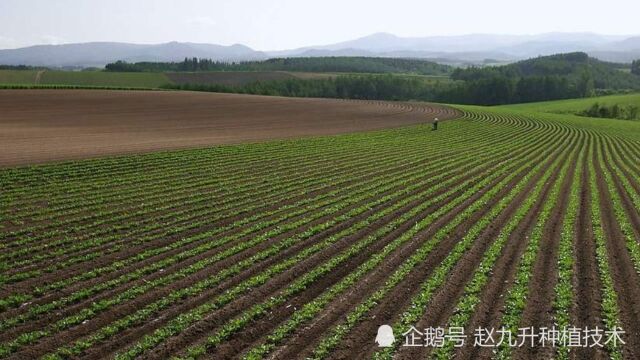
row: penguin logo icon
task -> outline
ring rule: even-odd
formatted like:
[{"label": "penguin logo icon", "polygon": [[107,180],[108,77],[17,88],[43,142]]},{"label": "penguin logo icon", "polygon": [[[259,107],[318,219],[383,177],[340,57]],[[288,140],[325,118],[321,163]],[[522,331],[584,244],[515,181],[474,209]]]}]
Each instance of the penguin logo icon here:
[{"label": "penguin logo icon", "polygon": [[378,329],[377,335],[375,341],[378,345],[380,347],[390,347],[393,343],[395,340],[392,328],[388,325],[381,325]]}]

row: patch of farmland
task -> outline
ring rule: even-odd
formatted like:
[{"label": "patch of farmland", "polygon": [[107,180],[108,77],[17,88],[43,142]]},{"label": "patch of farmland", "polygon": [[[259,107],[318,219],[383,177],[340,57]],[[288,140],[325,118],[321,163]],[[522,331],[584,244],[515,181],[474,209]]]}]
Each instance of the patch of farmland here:
[{"label": "patch of farmland", "polygon": [[0,84],[16,84],[20,85],[24,84],[28,84],[30,85],[35,83],[36,76],[39,71],[33,70],[0,70]]},{"label": "patch of farmland", "polygon": [[[640,352],[640,130],[608,131],[621,122],[580,123],[559,115],[476,107],[460,107],[457,119],[440,123],[437,132],[428,124],[359,133],[138,155],[0,170],[0,247],[0,358],[247,359],[363,359],[591,358],[637,359]],[[548,328],[555,326],[621,331],[621,342],[590,347],[552,346],[473,346],[475,328]],[[403,333],[413,326],[422,330],[430,327],[463,328],[467,341],[462,345],[404,347]],[[392,327],[396,341],[389,347],[379,348],[374,341],[382,324]]]},{"label": "patch of farmland", "polygon": [[503,108],[518,110],[556,113],[571,114],[583,111],[587,109],[595,103],[611,106],[615,105],[624,106],[632,105],[635,106],[640,106],[640,93],[632,93],[634,94],[614,95],[565,100],[509,105],[500,106]]},{"label": "patch of farmland", "polygon": [[4,109],[0,122],[0,166],[36,163],[167,149],[180,149],[234,143],[372,130],[427,122],[438,116],[442,120],[457,116],[458,112],[448,108],[426,104],[373,101],[357,101],[322,99],[305,99],[190,92],[154,91],[52,90],[0,90],[0,108]]},{"label": "patch of farmland", "polygon": [[116,87],[129,87],[152,88],[157,88],[170,82],[163,73],[138,73],[91,71],[43,71],[39,84],[48,85],[68,85]]},{"label": "patch of farmland", "polygon": [[110,87],[143,88],[158,88],[170,82],[170,80],[162,73],[126,73],[95,71],[67,71],[45,70],[41,71],[29,70],[0,70],[0,85],[54,85],[77,86]]}]

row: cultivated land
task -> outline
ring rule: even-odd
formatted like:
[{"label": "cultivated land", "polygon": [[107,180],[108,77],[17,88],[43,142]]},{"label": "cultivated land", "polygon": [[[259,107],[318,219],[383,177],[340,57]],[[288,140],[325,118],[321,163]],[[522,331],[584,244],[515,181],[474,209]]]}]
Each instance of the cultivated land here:
[{"label": "cultivated land", "polygon": [[[441,123],[438,131],[422,125],[361,133],[81,161],[71,163],[0,170],[0,245],[0,358],[115,358],[119,359],[214,358],[246,357],[251,359],[334,358],[487,358],[640,358],[640,124],[636,122],[585,118],[497,108],[460,107],[461,118]],[[414,327],[464,326],[470,336],[476,327],[574,326],[606,329],[623,328],[626,345],[586,348],[481,348],[471,346],[473,337],[461,348],[401,347],[402,337],[390,348],[378,349],[374,342],[380,324],[392,325],[396,335]],[[163,122],[168,110],[160,106],[155,116]],[[74,97],[85,97],[82,103],[91,104],[91,95],[79,91]],[[333,121],[325,110],[317,118]],[[334,102],[336,109],[353,103]],[[144,108],[146,96],[136,102]],[[296,108],[279,115],[296,114]]]},{"label": "cultivated land", "polygon": [[0,70],[0,86],[5,85],[35,85],[42,86],[53,85],[76,86],[115,87],[148,88],[156,88],[171,82],[164,73],[110,73],[99,71],[61,71],[43,70],[39,71],[33,70]]},{"label": "cultivated land", "polygon": [[631,94],[605,96],[590,98],[563,100],[544,102],[509,105],[501,106],[503,108],[518,110],[544,112],[566,114],[572,114],[586,110],[595,103],[602,105],[614,106],[613,105],[625,106],[629,105],[640,106],[640,94],[636,93]]},{"label": "cultivated land", "polygon": [[341,133],[401,126],[425,122],[437,117],[443,120],[457,116],[457,112],[447,108],[418,104],[384,102],[286,98],[189,92],[150,91],[47,90],[0,90],[0,107],[3,112],[0,122],[0,166],[30,164],[56,160],[74,159],[166,149],[190,148],[232,143]]},{"label": "cultivated land", "polygon": [[172,84],[191,84],[214,85],[240,86],[259,81],[269,81],[293,79],[318,79],[334,77],[337,75],[326,73],[291,72],[277,71],[246,71],[242,72],[234,71],[221,71],[219,72],[185,72],[165,73],[165,76],[169,79]]},{"label": "cultivated land", "polygon": [[[269,81],[293,79],[311,80],[316,79],[323,79],[346,75],[368,75],[364,73],[349,73],[273,71],[222,71],[200,72],[115,72],[93,71],[19,70],[0,70],[0,88],[12,86],[33,87],[59,86],[82,87],[105,87],[153,89],[160,88],[164,85],[170,84],[179,85],[187,84],[240,86],[259,81]],[[410,78],[417,78],[429,83],[447,83],[452,82],[448,76],[413,75],[405,74],[393,74],[397,77]]]}]

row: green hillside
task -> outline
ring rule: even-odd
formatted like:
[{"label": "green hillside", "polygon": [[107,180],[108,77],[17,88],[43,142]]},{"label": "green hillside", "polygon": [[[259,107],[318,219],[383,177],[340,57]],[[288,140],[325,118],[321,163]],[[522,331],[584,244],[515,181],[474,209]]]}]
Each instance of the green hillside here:
[{"label": "green hillside", "polygon": [[503,66],[479,68],[457,69],[452,73],[452,79],[464,82],[443,95],[440,99],[452,103],[459,103],[489,105],[497,105],[576,98],[591,97],[597,94],[603,94],[634,90],[640,90],[640,76],[621,71],[619,64],[603,62],[578,52],[541,57],[522,61]]},{"label": "green hillside", "polygon": [[634,94],[615,95],[596,97],[591,98],[573,99],[532,103],[505,105],[501,107],[517,110],[524,110],[542,112],[559,113],[564,114],[582,111],[595,103],[603,104],[611,106],[617,104],[623,106],[631,105],[640,106],[640,93],[632,93]]},{"label": "green hillside", "polygon": [[164,71],[170,72],[223,71],[278,71],[309,72],[368,73],[394,73],[428,75],[446,75],[453,71],[451,67],[430,61],[418,59],[359,57],[310,57],[306,58],[275,58],[262,61],[254,61],[235,63],[230,63],[194,58],[185,60],[181,62],[147,62],[129,63],[121,61],[109,64],[105,68],[109,71],[152,72]]},{"label": "green hillside", "polygon": [[640,93],[632,94],[604,96],[598,97],[534,103],[509,105],[503,107],[508,109],[524,111],[529,111],[561,114],[578,116],[582,119],[589,118],[604,118],[620,120],[633,120],[640,121]]}]

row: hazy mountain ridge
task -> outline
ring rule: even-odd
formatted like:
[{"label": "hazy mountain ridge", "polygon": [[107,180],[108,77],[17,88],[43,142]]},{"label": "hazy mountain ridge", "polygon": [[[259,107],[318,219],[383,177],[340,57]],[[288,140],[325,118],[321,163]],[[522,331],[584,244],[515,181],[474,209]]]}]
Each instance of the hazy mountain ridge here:
[{"label": "hazy mountain ridge", "polygon": [[582,51],[602,60],[617,62],[629,62],[640,57],[640,36],[612,36],[587,33],[550,33],[535,35],[508,35],[474,34],[455,36],[401,37],[386,33],[378,33],[356,39],[328,45],[312,46],[288,50],[260,52],[243,45],[224,46],[220,45],[174,42],[152,45],[147,45],[111,42],[99,42],[57,45],[41,45],[17,49],[0,50],[0,64],[62,67],[69,66],[103,66],[107,63],[122,60],[131,62],[142,61],[180,61],[186,57],[208,58],[223,61],[261,60],[274,57],[362,56],[437,59],[441,62],[455,64],[484,63],[487,58],[494,62],[510,62],[533,57],[578,51]]},{"label": "hazy mountain ridge", "polygon": [[345,55],[362,55],[364,50],[375,56],[398,56],[432,58],[444,58],[454,61],[478,62],[488,58],[506,62],[540,56],[578,51],[583,51],[607,61],[629,62],[640,57],[640,36],[615,36],[586,33],[550,33],[535,35],[509,35],[475,34],[457,36],[409,37],[400,37],[385,33],[379,33],[349,41],[328,45],[306,47],[287,51],[267,52],[272,56],[331,56],[338,50]]},{"label": "hazy mountain ridge", "polygon": [[206,44],[171,42],[157,45],[147,45],[111,42],[94,42],[87,43],[56,45],[40,45],[18,49],[0,50],[0,64],[13,65],[51,66],[55,67],[76,66],[103,66],[110,62],[119,60],[132,61],[180,61],[187,57],[210,58],[227,61],[259,60],[268,58],[266,54],[238,44],[229,46]]}]

